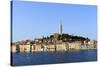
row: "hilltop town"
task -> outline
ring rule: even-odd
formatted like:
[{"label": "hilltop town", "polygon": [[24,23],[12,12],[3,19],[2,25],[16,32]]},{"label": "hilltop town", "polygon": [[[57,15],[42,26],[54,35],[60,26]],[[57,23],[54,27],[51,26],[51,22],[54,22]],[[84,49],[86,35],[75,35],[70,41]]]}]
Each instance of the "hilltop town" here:
[{"label": "hilltop town", "polygon": [[52,52],[56,51],[54,52],[59,51],[63,51],[78,50],[84,50],[97,49],[97,41],[96,40],[92,40],[86,37],[72,35],[66,34],[68,33],[63,33],[62,30],[62,24],[60,24],[60,33],[55,33],[52,35],[45,37],[40,38],[36,38],[33,40],[25,40],[19,41],[12,43],[11,44],[11,52],[15,53],[16,52],[37,52],[50,51],[54,51]]}]

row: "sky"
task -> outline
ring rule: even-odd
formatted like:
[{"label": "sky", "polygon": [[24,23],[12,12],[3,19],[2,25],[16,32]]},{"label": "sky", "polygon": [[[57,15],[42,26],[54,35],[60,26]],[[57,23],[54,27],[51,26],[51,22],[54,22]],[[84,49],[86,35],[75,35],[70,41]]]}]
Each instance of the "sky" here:
[{"label": "sky", "polygon": [[12,39],[14,42],[17,41],[29,39],[39,38],[45,36],[49,36],[55,33],[58,33],[59,31],[59,27],[61,22],[62,23],[63,29],[63,33],[65,33],[81,36],[87,37],[91,39],[95,39],[96,41],[97,37],[97,6],[93,5],[86,5],[72,4],[68,4],[54,3],[38,2],[19,1],[13,1],[13,3],[12,8],[13,6],[12,13]]}]

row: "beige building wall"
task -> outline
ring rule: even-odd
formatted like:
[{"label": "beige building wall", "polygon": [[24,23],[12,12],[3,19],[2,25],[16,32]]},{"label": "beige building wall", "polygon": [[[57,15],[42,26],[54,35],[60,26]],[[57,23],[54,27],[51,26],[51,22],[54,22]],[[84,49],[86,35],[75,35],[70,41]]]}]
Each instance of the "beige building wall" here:
[{"label": "beige building wall", "polygon": [[24,52],[30,52],[30,45],[24,45]]},{"label": "beige building wall", "polygon": [[44,50],[40,47],[43,47],[40,45],[35,45],[35,50],[33,51],[42,51]]},{"label": "beige building wall", "polygon": [[17,53],[16,46],[17,45],[12,45],[11,48],[11,52],[15,53],[16,51]]},{"label": "beige building wall", "polygon": [[20,52],[24,52],[24,45],[19,45],[19,50]]},{"label": "beige building wall", "polygon": [[81,44],[77,42],[72,42],[74,43],[68,43],[69,45],[69,49],[80,49],[81,48]]},{"label": "beige building wall", "polygon": [[24,44],[26,45],[19,45],[20,51],[21,52],[30,52],[30,45]]},{"label": "beige building wall", "polygon": [[66,51],[66,44],[57,44],[56,46],[56,50],[59,51]]},{"label": "beige building wall", "polygon": [[90,45],[94,45],[94,41],[92,40],[91,40],[87,43]]},{"label": "beige building wall", "polygon": [[53,43],[52,45],[50,44],[48,45],[47,46],[48,50],[46,51],[55,51],[55,45]]},{"label": "beige building wall", "polygon": [[55,48],[55,45],[50,45],[52,44],[48,45],[47,44],[47,48]]},{"label": "beige building wall", "polygon": [[31,51],[34,52],[35,50],[35,45],[34,44],[30,47],[32,48]]}]

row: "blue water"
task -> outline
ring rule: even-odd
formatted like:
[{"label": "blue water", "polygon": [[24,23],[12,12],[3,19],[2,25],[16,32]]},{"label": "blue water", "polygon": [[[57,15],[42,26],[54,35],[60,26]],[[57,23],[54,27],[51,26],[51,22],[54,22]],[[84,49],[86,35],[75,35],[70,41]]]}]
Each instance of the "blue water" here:
[{"label": "blue water", "polygon": [[15,66],[30,65],[47,64],[62,63],[66,63],[77,62],[81,62],[92,61],[96,61],[97,59],[97,51],[95,50],[80,50],[82,51],[68,52],[44,52],[30,53],[13,53],[12,56],[12,65]]}]

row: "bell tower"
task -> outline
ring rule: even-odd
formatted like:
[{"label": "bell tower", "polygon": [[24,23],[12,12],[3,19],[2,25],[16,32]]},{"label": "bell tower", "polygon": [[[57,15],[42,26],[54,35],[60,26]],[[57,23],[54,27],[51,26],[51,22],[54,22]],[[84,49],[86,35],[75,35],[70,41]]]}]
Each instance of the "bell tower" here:
[{"label": "bell tower", "polygon": [[60,20],[60,35],[62,35],[62,22]]}]

